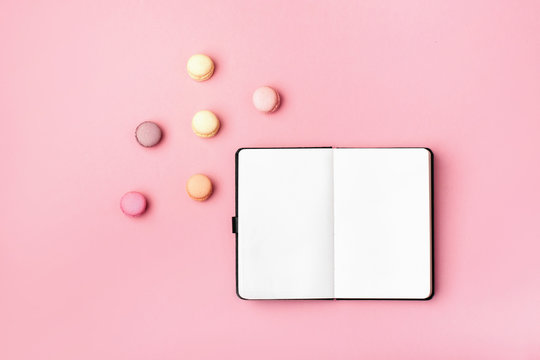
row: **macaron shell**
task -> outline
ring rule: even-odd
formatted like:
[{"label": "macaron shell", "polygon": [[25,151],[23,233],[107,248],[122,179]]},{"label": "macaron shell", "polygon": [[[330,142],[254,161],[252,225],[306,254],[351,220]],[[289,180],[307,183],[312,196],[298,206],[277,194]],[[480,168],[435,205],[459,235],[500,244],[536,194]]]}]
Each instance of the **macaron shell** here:
[{"label": "macaron shell", "polygon": [[139,216],[143,214],[146,210],[147,206],[147,201],[145,196],[139,192],[131,191],[123,195],[120,202],[120,206],[123,213],[129,216]]},{"label": "macaron shell", "polygon": [[216,115],[212,112],[208,110],[202,110],[195,114],[192,120],[192,129],[195,134],[200,137],[211,137],[215,136],[218,132],[220,128],[220,122]]},{"label": "macaron shell", "polygon": [[213,186],[211,181],[206,175],[200,174],[195,174],[189,178],[186,184],[186,190],[189,197],[195,200],[199,201],[203,201],[209,198],[212,194],[213,190]]},{"label": "macaron shell", "polygon": [[137,142],[141,145],[145,147],[151,147],[157,145],[161,141],[162,135],[162,131],[160,127],[156,123],[149,121],[145,121],[137,126],[135,131],[135,135]]},{"label": "macaron shell", "polygon": [[197,81],[204,81],[209,79],[213,74],[215,66],[211,58],[206,55],[202,54],[197,54],[190,57],[187,64],[187,69],[189,76],[193,79]]},{"label": "macaron shell", "polygon": [[257,110],[264,112],[273,112],[277,110],[280,105],[280,98],[279,94],[276,90],[272,88],[267,86],[263,86],[255,90],[253,94],[252,99],[254,105]]}]

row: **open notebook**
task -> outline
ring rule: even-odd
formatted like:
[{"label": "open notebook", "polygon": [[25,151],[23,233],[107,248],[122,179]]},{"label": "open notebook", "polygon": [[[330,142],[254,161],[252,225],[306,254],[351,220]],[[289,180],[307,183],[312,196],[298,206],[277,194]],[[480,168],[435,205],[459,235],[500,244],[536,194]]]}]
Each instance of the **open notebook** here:
[{"label": "open notebook", "polygon": [[236,153],[236,217],[232,219],[237,238],[237,295],[244,299],[429,299],[433,292],[432,267],[432,152],[425,148],[244,148]]}]

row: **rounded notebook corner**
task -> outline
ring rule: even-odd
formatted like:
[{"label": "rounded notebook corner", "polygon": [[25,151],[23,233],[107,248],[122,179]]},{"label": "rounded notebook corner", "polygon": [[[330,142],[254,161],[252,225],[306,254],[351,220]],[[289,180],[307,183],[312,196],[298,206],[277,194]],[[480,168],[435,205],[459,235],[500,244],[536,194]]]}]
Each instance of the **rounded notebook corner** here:
[{"label": "rounded notebook corner", "polygon": [[433,288],[432,286],[429,290],[428,294],[425,296],[421,298],[420,299],[420,300],[427,301],[432,300],[434,296],[435,293]]},{"label": "rounded notebook corner", "polygon": [[241,151],[247,149],[245,148],[238,148],[235,153],[235,156],[238,157]]},{"label": "rounded notebook corner", "polygon": [[430,158],[433,158],[434,155],[432,150],[430,148],[426,147],[422,147],[421,149],[425,150],[428,154]]},{"label": "rounded notebook corner", "polygon": [[240,291],[237,287],[236,292],[236,294],[238,298],[245,301],[250,300],[252,299],[245,297],[239,293],[241,292]]}]

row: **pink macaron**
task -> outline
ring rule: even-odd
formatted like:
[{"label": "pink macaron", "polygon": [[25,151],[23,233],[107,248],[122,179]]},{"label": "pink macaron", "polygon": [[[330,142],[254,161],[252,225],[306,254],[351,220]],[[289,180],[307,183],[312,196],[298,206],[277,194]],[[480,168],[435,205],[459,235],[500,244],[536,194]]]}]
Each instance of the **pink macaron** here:
[{"label": "pink macaron", "polygon": [[120,206],[123,213],[129,216],[137,216],[141,215],[146,211],[147,205],[147,201],[145,196],[139,192],[131,191],[123,195],[120,202]]},{"label": "pink macaron", "polygon": [[264,112],[270,113],[275,111],[279,108],[280,104],[280,98],[279,94],[276,90],[272,88],[267,86],[263,86],[255,90],[253,94],[252,99],[254,105],[257,110]]}]

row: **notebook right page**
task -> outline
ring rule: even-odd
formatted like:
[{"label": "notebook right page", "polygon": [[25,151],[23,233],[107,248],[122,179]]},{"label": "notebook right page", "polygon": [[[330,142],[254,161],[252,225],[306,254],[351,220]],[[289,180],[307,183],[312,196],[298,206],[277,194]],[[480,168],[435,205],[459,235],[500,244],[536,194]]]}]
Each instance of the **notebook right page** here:
[{"label": "notebook right page", "polygon": [[431,295],[431,167],[431,152],[423,148],[338,148],[333,150],[334,184],[334,282],[336,298],[379,299],[425,299]]}]

